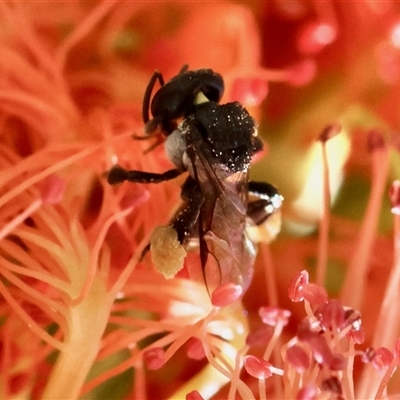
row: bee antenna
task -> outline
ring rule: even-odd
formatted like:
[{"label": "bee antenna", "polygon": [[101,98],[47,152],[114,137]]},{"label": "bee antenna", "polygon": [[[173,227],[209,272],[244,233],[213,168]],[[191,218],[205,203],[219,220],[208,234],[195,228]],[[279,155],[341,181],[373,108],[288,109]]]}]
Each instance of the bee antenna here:
[{"label": "bee antenna", "polygon": [[189,65],[188,64],[184,64],[180,71],[179,70],[179,75],[184,73],[185,72],[189,69]]}]

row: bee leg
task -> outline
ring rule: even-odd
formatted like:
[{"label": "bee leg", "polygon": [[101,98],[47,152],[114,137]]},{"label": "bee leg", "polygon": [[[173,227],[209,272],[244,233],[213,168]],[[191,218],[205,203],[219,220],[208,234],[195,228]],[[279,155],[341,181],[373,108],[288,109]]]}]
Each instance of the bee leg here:
[{"label": "bee leg", "polygon": [[183,172],[176,169],[172,169],[164,172],[165,173],[154,173],[141,171],[131,170],[126,170],[119,166],[115,166],[107,173],[107,180],[109,184],[117,184],[126,181],[134,182],[139,183],[157,183],[173,179],[179,176]]},{"label": "bee leg", "polygon": [[[175,236],[181,245],[184,245],[190,238],[192,230],[198,219],[200,209],[204,199],[202,194],[194,179],[189,176],[182,186],[181,198],[182,196],[183,203],[170,222],[169,227],[173,228],[171,235]],[[141,260],[150,249],[151,245],[149,243],[142,252]],[[151,251],[159,253],[159,248],[154,248],[154,243]],[[166,227],[158,227],[155,231],[160,228],[164,229]],[[165,240],[173,239],[164,237]]]},{"label": "bee leg", "polygon": [[254,200],[250,200],[248,206],[247,211],[247,215],[254,221],[256,225],[260,225],[265,222],[268,218],[278,210],[279,210],[282,204],[283,198],[279,193],[277,189],[272,185],[268,183],[264,182],[260,182],[250,181],[248,184],[248,190],[251,197],[258,197]]},{"label": "bee leg", "polygon": [[196,182],[193,178],[189,177],[182,186],[181,196],[183,200],[183,203],[173,218],[171,224],[177,233],[179,242],[182,244],[186,242],[190,237],[193,227],[197,221],[200,211],[201,205],[203,204],[204,198],[202,193]]},{"label": "bee leg", "polygon": [[155,229],[150,240],[150,246],[151,254],[154,266],[167,279],[174,277],[184,266],[184,261],[186,254],[185,244],[191,237],[193,228],[197,221],[201,206],[203,202],[203,196],[195,180],[189,177],[182,186],[182,194],[183,204],[167,226],[160,226]]},{"label": "bee leg", "polygon": [[153,90],[157,79],[162,87],[164,84],[164,80],[162,74],[158,71],[156,70],[153,74],[149,82],[145,91],[142,108],[142,118],[144,123],[146,124],[150,120],[149,113],[150,108],[151,96]]}]

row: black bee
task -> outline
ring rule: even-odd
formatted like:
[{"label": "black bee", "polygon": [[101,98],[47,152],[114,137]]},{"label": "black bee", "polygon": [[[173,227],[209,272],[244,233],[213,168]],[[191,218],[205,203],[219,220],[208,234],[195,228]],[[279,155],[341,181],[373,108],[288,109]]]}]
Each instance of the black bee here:
[{"label": "black bee", "polygon": [[[167,154],[176,167],[163,173],[126,170],[116,165],[108,172],[108,183],[115,184],[125,181],[144,183],[157,183],[175,178],[185,172],[189,173],[181,189],[182,204],[170,223],[168,232],[172,239],[152,240],[150,248],[157,268],[162,269],[159,265],[166,256],[165,264],[173,262],[169,252],[163,253],[163,247],[185,249],[194,243],[199,246],[201,264],[207,287],[213,289],[225,283],[235,283],[246,289],[251,280],[256,250],[246,231],[248,226],[262,224],[281,207],[282,199],[275,187],[267,183],[249,181],[249,169],[252,156],[262,149],[262,142],[257,136],[256,122],[239,102],[219,104],[224,86],[222,77],[208,68],[192,71],[184,67],[179,74],[165,84],[160,73],[156,72],[151,79],[145,93],[143,105],[143,118],[146,131],[150,136],[156,132],[166,136],[165,146]],[[151,99],[151,95],[157,78],[162,86]],[[179,265],[176,271],[184,265],[180,256]],[[254,199],[249,203],[249,193]],[[149,106],[153,117],[149,117]]]}]

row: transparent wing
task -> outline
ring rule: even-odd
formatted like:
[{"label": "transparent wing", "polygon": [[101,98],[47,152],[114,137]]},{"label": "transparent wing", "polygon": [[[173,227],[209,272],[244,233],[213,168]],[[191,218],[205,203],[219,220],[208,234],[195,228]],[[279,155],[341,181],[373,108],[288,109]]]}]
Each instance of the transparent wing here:
[{"label": "transparent wing", "polygon": [[191,143],[189,139],[187,153],[191,164],[188,169],[203,192],[204,200],[198,219],[198,233],[201,263],[205,280],[208,288],[212,290],[221,285],[227,283],[238,284],[246,288],[251,280],[256,252],[255,248],[246,235],[246,223],[248,170],[232,173],[209,156],[200,142]]}]

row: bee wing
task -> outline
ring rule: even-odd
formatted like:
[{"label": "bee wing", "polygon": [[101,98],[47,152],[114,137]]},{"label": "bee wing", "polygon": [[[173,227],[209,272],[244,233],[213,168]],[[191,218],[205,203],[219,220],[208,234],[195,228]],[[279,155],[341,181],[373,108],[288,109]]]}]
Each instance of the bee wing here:
[{"label": "bee wing", "polygon": [[247,204],[247,190],[248,174],[247,169],[233,173],[210,157],[204,144],[192,143],[188,140],[187,154],[191,165],[188,169],[203,192],[204,200],[198,219],[198,233],[201,264],[204,278],[208,288],[215,288],[225,283],[232,282],[246,287],[251,278],[255,254],[254,248],[245,236],[245,231]]},{"label": "bee wing", "polygon": [[193,172],[193,177],[202,190],[205,200],[206,205],[203,211],[208,211],[207,219],[206,217],[203,222],[208,222],[205,226],[209,228],[213,217],[213,212],[217,200],[222,201],[223,205],[230,209],[235,209],[237,213],[245,217],[247,212],[248,178],[248,169],[232,173],[226,170],[223,165],[211,159],[201,146],[192,147],[188,145],[187,153],[191,163],[191,168]]}]

